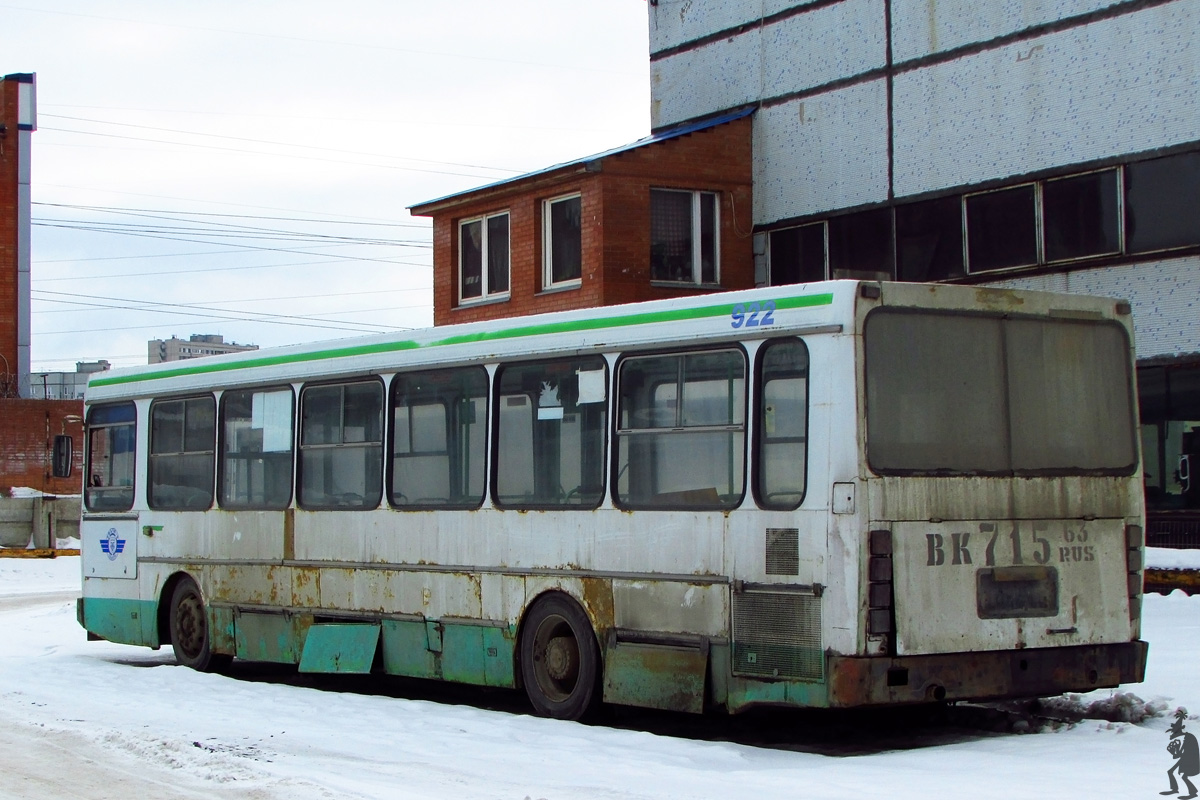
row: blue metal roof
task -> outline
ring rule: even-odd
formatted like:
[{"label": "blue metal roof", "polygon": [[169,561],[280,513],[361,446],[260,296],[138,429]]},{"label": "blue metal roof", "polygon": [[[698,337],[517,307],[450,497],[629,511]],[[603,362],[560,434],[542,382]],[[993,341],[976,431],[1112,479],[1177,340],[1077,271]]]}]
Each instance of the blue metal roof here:
[{"label": "blue metal roof", "polygon": [[471,189],[409,206],[409,209],[441,203],[451,199],[525,180],[566,168],[580,166],[641,147],[666,141],[710,128],[748,116],[755,111],[756,106],[748,106],[719,116],[662,130],[628,144],[579,159],[554,165],[543,169],[495,182]]}]

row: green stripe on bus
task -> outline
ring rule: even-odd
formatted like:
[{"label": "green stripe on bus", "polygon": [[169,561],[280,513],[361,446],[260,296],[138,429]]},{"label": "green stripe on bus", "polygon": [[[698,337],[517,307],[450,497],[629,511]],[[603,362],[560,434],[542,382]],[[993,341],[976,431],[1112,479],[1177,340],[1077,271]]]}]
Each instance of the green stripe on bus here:
[{"label": "green stripe on bus", "polygon": [[[486,342],[541,335],[581,332],[637,325],[685,321],[731,315],[736,304],[725,303],[718,305],[559,322],[517,326],[505,329],[453,336],[423,344],[408,340],[342,347],[305,353],[269,356],[228,363],[219,360],[212,363],[182,366],[155,373],[95,378],[88,384],[93,387],[111,386],[142,381],[154,381],[170,378],[316,361],[327,359],[379,354],[462,344]],[[781,310],[830,305],[833,301],[832,293],[773,298],[777,310]]]}]

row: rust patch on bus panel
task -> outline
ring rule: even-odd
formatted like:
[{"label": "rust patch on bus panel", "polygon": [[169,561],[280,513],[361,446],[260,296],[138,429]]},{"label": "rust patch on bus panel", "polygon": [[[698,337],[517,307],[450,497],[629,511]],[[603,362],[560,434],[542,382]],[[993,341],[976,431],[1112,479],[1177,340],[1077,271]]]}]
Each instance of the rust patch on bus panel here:
[{"label": "rust patch on bus panel", "polygon": [[269,588],[269,604],[274,605],[279,605],[281,601],[279,594],[279,586],[277,582],[278,575],[277,571],[278,567],[271,566],[266,569],[265,583]]},{"label": "rust patch on bus panel", "polygon": [[285,560],[295,560],[295,510],[291,508],[284,509],[283,522],[283,554]]},{"label": "rust patch on bus panel", "polygon": [[977,288],[975,301],[981,306],[996,309],[1007,309],[1016,308],[1024,305],[1024,299],[1018,296],[1016,292],[1007,289],[985,288]]},{"label": "rust patch on bus panel", "polygon": [[290,589],[291,593],[290,604],[295,607],[317,607],[320,593],[320,569],[312,567],[297,566],[290,568]]},{"label": "rust patch on bus panel", "polygon": [[612,628],[615,623],[615,617],[612,584],[611,579],[584,577],[580,581],[585,608],[592,620],[595,631],[600,634]]}]

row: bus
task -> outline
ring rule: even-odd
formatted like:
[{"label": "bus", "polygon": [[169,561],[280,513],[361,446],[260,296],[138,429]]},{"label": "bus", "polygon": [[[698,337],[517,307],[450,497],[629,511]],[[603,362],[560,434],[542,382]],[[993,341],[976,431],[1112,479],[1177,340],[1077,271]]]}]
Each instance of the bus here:
[{"label": "bus", "polygon": [[155,648],[170,644],[179,663],[202,671],[223,670],[233,658],[298,665],[300,672],[385,674],[524,689],[536,714],[576,720],[601,703],[695,712],[775,706],[842,708],[1054,695],[1142,681],[1148,649],[1140,637],[1144,515],[1129,303],[1117,300],[967,286],[831,281],[471,323],[96,373],[87,386],[80,623],[92,638]]}]

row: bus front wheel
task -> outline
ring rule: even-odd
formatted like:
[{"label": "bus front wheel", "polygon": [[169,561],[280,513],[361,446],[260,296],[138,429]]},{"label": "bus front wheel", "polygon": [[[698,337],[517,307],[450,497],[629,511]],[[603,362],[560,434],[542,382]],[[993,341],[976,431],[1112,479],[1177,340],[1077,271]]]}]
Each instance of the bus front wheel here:
[{"label": "bus front wheel", "polygon": [[537,714],[560,719],[577,720],[585,716],[599,700],[600,675],[601,671],[599,648],[589,620],[584,612],[572,599],[560,594],[550,594],[538,601],[531,610],[523,625],[520,646],[522,680],[527,694]]},{"label": "bus front wheel", "polygon": [[201,672],[210,672],[222,670],[231,660],[229,656],[212,652],[207,615],[199,589],[194,580],[189,577],[183,577],[176,586],[171,596],[169,626],[172,649],[178,663]]}]

